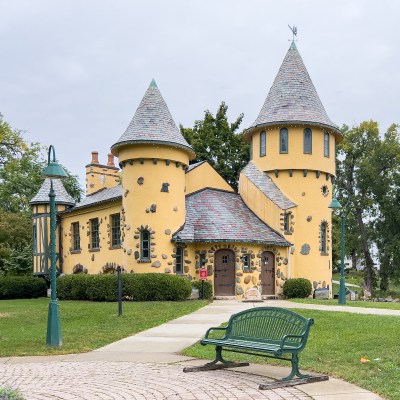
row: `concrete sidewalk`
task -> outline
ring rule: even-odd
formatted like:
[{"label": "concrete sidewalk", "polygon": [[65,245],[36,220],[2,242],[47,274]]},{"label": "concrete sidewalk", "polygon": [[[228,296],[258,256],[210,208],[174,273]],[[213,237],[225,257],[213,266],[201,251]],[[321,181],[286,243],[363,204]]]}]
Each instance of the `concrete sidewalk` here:
[{"label": "concrete sidewalk", "polygon": [[203,399],[245,400],[250,399],[305,399],[370,400],[381,399],[377,395],[338,379],[332,378],[328,381],[272,390],[259,391],[257,386],[261,383],[270,382],[288,375],[289,368],[271,366],[253,365],[236,369],[200,372],[186,374],[182,372],[183,366],[204,364],[204,361],[178,355],[177,352],[194,343],[201,338],[209,327],[216,326],[229,319],[232,314],[249,308],[261,306],[274,306],[296,308],[309,308],[334,311],[343,311],[387,315],[400,315],[400,311],[314,305],[275,300],[258,303],[244,303],[237,301],[216,301],[197,311],[159,326],[121,340],[89,353],[59,356],[7,358],[0,359],[0,386],[7,385],[20,388],[26,398],[39,400],[50,399],[139,399],[143,400],[180,399],[190,400]]}]

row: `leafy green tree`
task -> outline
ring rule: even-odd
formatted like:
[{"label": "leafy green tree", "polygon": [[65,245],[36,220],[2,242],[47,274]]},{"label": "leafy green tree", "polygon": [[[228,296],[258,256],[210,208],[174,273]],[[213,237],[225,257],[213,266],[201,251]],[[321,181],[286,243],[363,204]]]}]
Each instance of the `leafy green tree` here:
[{"label": "leafy green tree", "polygon": [[370,249],[373,239],[369,227],[375,215],[374,203],[372,198],[371,181],[373,178],[371,169],[369,164],[371,156],[379,145],[379,132],[377,123],[373,121],[366,121],[357,126],[350,128],[346,125],[342,126],[343,138],[342,142],[338,146],[338,172],[337,183],[339,190],[339,200],[342,205],[346,207],[346,238],[351,238],[351,248],[346,248],[346,254],[352,254],[354,251],[358,256],[364,260],[365,265],[364,272],[365,287],[370,293],[376,284],[376,272]]},{"label": "leafy green tree", "polygon": [[[22,131],[14,129],[6,122],[0,113],[0,203],[2,208],[14,212],[21,211],[30,213],[29,201],[36,194],[43,182],[43,177],[41,173],[47,162],[47,149],[36,143],[27,144],[24,140]],[[70,174],[68,170],[64,168],[69,176],[63,182],[66,189],[75,200],[79,200],[82,193],[77,177]]]},{"label": "leafy green tree", "polygon": [[196,121],[193,128],[185,128],[180,126],[181,132],[185,138],[195,151],[197,157],[191,163],[203,161],[208,161],[213,168],[236,190],[238,186],[238,177],[241,170],[249,161],[249,145],[243,140],[243,133],[237,133],[243,118],[243,113],[232,123],[229,124],[227,114],[228,107],[223,101],[217,111],[215,117],[209,110],[205,110],[204,119]]},{"label": "leafy green tree", "polygon": [[[378,246],[381,269],[381,276],[384,286],[387,286],[388,277],[400,277],[400,256],[399,252],[400,240],[399,200],[400,196],[399,161],[400,154],[399,133],[396,125],[391,126],[384,135],[379,134],[378,124],[372,120],[363,122],[359,125],[351,128],[345,125],[342,129],[344,136],[343,140],[338,146],[338,174],[336,183],[338,188],[338,199],[346,208],[346,254],[362,260],[364,265],[364,276],[365,288],[371,292],[377,282],[376,270],[370,249],[374,243]],[[341,229],[338,225],[335,235]]]},{"label": "leafy green tree", "polygon": [[371,163],[371,167],[376,178],[373,182],[373,197],[377,205],[379,212],[378,216],[374,222],[375,241],[379,250],[380,268],[380,287],[383,291],[388,289],[389,279],[400,280],[400,134],[398,125],[393,124],[384,135],[382,139],[379,147],[374,154]]},{"label": "leafy green tree", "polygon": [[[42,171],[47,162],[47,150],[36,143],[29,144],[24,141],[23,132],[12,128],[3,118],[0,113],[0,274],[23,274],[32,271],[31,230],[30,208],[29,201],[38,191],[43,182]],[[77,177],[70,174],[66,171],[69,176],[63,182],[65,187],[72,197],[78,200],[82,193]]]},{"label": "leafy green tree", "polygon": [[17,275],[32,272],[32,255],[31,246],[32,236],[31,238],[32,226],[31,219],[27,213],[19,212],[12,212],[4,210],[0,208],[0,275],[11,274]]}]

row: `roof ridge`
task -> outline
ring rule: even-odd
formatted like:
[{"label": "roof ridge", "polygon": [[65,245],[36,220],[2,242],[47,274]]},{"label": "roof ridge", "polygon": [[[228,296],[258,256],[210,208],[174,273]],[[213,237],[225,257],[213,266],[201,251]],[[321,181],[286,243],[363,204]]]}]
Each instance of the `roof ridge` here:
[{"label": "roof ridge", "polygon": [[212,187],[204,187],[202,188],[197,190],[186,195],[185,194],[185,198],[187,198],[200,192],[207,190],[217,191],[221,192],[225,192],[230,194],[234,194],[239,196],[240,195],[236,192],[234,192],[224,189]]}]

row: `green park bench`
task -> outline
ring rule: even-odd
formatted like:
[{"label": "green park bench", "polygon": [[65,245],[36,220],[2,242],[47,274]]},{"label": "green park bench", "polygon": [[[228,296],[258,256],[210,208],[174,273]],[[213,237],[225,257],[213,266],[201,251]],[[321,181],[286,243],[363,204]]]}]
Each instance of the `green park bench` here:
[{"label": "green park bench", "polygon": [[216,355],[214,360],[202,366],[184,368],[184,372],[202,371],[233,367],[248,366],[248,362],[233,362],[225,360],[222,356],[222,351],[242,353],[290,361],[292,368],[289,375],[276,383],[272,384],[260,385],[260,389],[269,389],[273,386],[278,387],[327,380],[328,376],[314,376],[302,374],[299,370],[299,354],[306,345],[310,328],[314,323],[313,319],[306,318],[292,311],[283,308],[273,307],[256,307],[251,309],[232,315],[226,327],[213,327],[208,329],[200,344],[205,345],[211,345],[215,346]]}]

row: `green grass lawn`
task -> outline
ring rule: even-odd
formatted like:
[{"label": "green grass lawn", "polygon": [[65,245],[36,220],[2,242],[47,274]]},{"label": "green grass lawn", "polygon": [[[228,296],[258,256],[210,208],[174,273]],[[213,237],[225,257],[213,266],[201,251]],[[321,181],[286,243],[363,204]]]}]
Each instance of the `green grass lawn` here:
[{"label": "green grass lawn", "polygon": [[46,346],[47,313],[49,300],[45,298],[17,300],[0,300],[0,356],[46,355],[85,352],[95,349],[115,341],[166,322],[194,311],[206,305],[208,301],[160,302],[123,302],[123,315],[118,318],[117,303],[106,303],[75,301],[60,301],[59,306],[62,337],[63,343],[61,348],[53,349]]},{"label": "green grass lawn", "polygon": [[[300,355],[300,368],[305,369],[338,377],[380,394],[388,399],[400,400],[400,386],[399,382],[400,368],[400,342],[399,337],[400,317],[355,314],[342,312],[329,312],[310,310],[294,310],[302,315],[314,318],[315,323],[311,330],[307,346]],[[196,344],[184,350],[183,354],[199,358],[214,359],[214,350],[212,346],[203,346]],[[233,360],[247,360],[260,363],[265,362],[264,358],[234,353],[225,353],[225,358]],[[371,360],[369,362],[361,363],[359,358],[365,358]],[[269,359],[271,363],[279,363],[275,360]],[[286,361],[285,365],[291,365]]]},{"label": "green grass lawn", "polygon": [[[396,310],[400,310],[400,302],[384,302],[362,301],[352,301],[346,300],[346,306],[357,307],[374,308],[389,309]],[[333,305],[338,305],[338,299],[332,299],[320,300],[305,298],[307,299],[290,299],[289,301],[300,303],[310,304]]]}]

